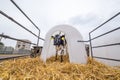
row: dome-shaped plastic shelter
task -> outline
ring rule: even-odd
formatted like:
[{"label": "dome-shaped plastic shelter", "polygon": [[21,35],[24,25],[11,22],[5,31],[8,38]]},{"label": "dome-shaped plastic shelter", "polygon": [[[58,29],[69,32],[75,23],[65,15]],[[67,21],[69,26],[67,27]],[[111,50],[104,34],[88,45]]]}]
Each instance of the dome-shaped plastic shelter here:
[{"label": "dome-shaped plastic shelter", "polygon": [[73,27],[68,25],[59,25],[54,27],[46,34],[45,41],[43,47],[43,48],[40,58],[41,56],[41,58],[45,63],[46,61],[46,59],[50,57],[55,55],[55,46],[53,45],[53,41],[50,40],[52,39],[50,39],[53,34],[58,31],[60,31],[64,33],[65,34],[68,48],[69,59],[70,63],[86,63],[87,61],[87,57],[85,49],[85,44],[83,43],[76,42],[79,40],[83,40],[82,36],[78,30]]}]

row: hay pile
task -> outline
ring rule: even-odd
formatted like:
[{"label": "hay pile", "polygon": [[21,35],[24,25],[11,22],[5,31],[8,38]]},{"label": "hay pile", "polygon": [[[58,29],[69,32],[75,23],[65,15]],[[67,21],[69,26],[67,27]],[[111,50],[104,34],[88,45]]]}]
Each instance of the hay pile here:
[{"label": "hay pile", "polygon": [[0,63],[0,79],[7,80],[120,80],[120,69],[118,69],[111,67],[107,66],[96,61],[91,59],[88,59],[88,63],[86,64],[70,64],[67,60],[68,57],[64,57],[66,61],[62,63],[60,63],[60,60],[56,61],[54,61],[54,57],[48,59],[46,64],[45,64],[38,58],[28,58],[13,60],[5,61]]}]

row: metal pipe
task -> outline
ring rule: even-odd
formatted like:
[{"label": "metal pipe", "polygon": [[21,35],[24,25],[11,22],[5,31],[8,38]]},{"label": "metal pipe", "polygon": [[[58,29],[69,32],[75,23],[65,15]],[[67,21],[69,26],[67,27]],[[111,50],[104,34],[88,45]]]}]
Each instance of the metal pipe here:
[{"label": "metal pipe", "polygon": [[89,42],[90,40],[85,41],[79,40],[76,42]]},{"label": "metal pipe", "polygon": [[89,33],[91,33],[99,28],[114,18],[119,15],[120,15],[120,12],[118,12],[118,13],[103,23],[94,29]]},{"label": "metal pipe", "polygon": [[[38,35],[39,36],[40,36],[40,30],[35,24],[24,12],[13,0],[10,0],[20,11],[32,24],[37,28],[39,32]],[[39,43],[39,37],[38,38],[37,43],[37,47]]]},{"label": "metal pipe", "polygon": [[93,56],[93,58],[103,59],[108,60],[116,61],[120,62],[120,60],[116,59],[107,58],[101,57]]},{"label": "metal pipe", "polygon": [[27,54],[28,55],[25,55],[13,56],[10,57],[0,58],[0,61],[11,59],[13,59],[21,57],[26,57],[31,55]]},{"label": "metal pipe", "polygon": [[29,17],[25,14],[19,6],[12,0],[10,0],[22,13],[34,26],[39,30],[40,30]]},{"label": "metal pipe", "polygon": [[37,44],[33,43],[23,40],[11,37],[7,35],[0,34],[0,36],[6,38],[14,40],[23,42],[35,45]]},{"label": "metal pipe", "polygon": [[89,38],[90,46],[91,56],[93,59],[93,54],[92,45],[91,34],[89,32]]},{"label": "metal pipe", "polygon": [[[1,43],[2,38],[1,36],[0,41]],[[2,35],[4,34],[3,32]]]},{"label": "metal pipe", "polygon": [[120,29],[120,27],[119,27],[117,28],[116,28],[107,32],[97,36],[91,39],[92,40],[93,40],[100,37],[110,33]]},{"label": "metal pipe", "polygon": [[11,17],[9,16],[5,13],[0,10],[0,14],[1,14],[6,17],[10,20],[18,25],[32,34],[37,37],[39,37],[39,38],[40,39],[44,41],[44,40],[45,39],[41,38],[38,36],[28,29],[16,21]]},{"label": "metal pipe", "polygon": [[[38,38],[37,43],[37,47],[39,44],[39,37]],[[40,32],[39,30],[38,36],[39,36],[40,36]]]},{"label": "metal pipe", "polygon": [[94,46],[91,48],[96,48],[109,46],[120,45],[120,43],[114,43],[112,44],[102,45],[98,46]]}]

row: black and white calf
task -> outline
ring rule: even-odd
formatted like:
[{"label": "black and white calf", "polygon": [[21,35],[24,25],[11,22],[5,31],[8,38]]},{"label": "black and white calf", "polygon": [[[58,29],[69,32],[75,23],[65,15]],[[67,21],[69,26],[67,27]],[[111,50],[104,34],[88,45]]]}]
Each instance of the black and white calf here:
[{"label": "black and white calf", "polygon": [[56,53],[55,60],[57,60],[58,52],[58,51],[62,51],[60,52],[61,58],[61,63],[63,60],[63,56],[66,48],[66,53],[67,51],[67,43],[65,37],[65,35],[60,36],[59,34],[54,35],[56,36],[51,36],[51,37],[53,40],[53,45],[54,45],[56,49]]}]

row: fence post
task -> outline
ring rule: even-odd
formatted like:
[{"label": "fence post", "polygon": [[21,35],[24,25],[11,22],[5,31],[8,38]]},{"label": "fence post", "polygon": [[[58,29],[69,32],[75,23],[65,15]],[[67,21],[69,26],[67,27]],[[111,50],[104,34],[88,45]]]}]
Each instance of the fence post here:
[{"label": "fence post", "polygon": [[91,56],[93,59],[93,54],[92,45],[91,34],[89,32],[89,36],[90,48]]}]

